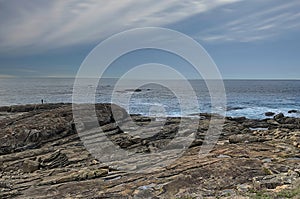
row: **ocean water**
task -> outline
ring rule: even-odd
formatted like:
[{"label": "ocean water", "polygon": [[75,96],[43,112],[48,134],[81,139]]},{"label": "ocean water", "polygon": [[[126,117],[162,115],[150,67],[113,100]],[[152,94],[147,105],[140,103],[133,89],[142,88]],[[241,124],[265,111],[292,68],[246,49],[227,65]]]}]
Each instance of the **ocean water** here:
[{"label": "ocean water", "polygon": [[[195,92],[198,105],[191,99],[190,94],[183,85],[181,81],[175,80],[170,80],[164,85],[155,83],[143,85],[140,92],[134,92],[132,85],[133,81],[128,81],[128,83],[115,88],[117,79],[102,79],[99,83],[95,94],[95,98],[86,94],[86,90],[93,89],[93,85],[89,79],[86,79],[82,85],[78,89],[82,94],[76,102],[79,103],[100,102],[114,102],[127,109],[130,113],[148,115],[164,114],[173,116],[188,115],[201,112],[212,112],[211,101],[209,93],[204,80],[190,80],[189,82]],[[300,117],[300,113],[289,114],[288,110],[296,110],[300,111],[300,81],[290,80],[224,80],[227,108],[226,115],[235,117],[240,116],[245,116],[249,118],[265,118],[264,113],[268,111],[279,113],[281,112],[288,116]],[[41,103],[42,98],[46,103],[65,102],[72,102],[73,87],[74,79],[70,78],[8,78],[6,79],[0,79],[0,106],[20,104],[30,104]],[[171,85],[176,86],[176,93],[165,85]],[[184,96],[184,104],[179,100],[178,96]]]}]

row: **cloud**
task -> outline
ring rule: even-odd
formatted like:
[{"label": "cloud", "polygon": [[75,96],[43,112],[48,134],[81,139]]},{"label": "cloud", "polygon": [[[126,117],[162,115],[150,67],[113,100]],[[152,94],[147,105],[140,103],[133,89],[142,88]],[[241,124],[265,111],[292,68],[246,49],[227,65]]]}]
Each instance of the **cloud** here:
[{"label": "cloud", "polygon": [[17,76],[3,74],[0,74],[0,78],[15,78]]},{"label": "cloud", "polygon": [[37,52],[44,50],[75,45],[97,42],[113,34],[130,28],[150,26],[162,26],[180,21],[196,14],[203,13],[218,7],[241,1],[239,0],[175,0],[171,2],[167,0],[156,1],[148,0],[141,1],[129,0],[99,1],[101,0],[65,0],[67,1],[55,0],[50,1],[44,0],[32,0],[24,1],[10,0],[10,1],[0,1],[0,47],[1,51],[13,51],[22,49],[22,52]]},{"label": "cloud", "polygon": [[262,6],[261,8],[253,6],[251,6],[256,8],[250,13],[239,13],[235,16],[237,19],[226,22],[224,24],[202,31],[198,32],[196,37],[202,41],[211,42],[224,42],[228,41],[249,42],[272,38],[273,38],[286,32],[299,29],[300,25],[300,15],[299,11],[300,7],[300,1],[291,1],[287,2],[281,1],[283,2],[278,5],[271,3],[268,4],[267,8]]},{"label": "cloud", "polygon": [[[112,1],[90,0],[68,0],[64,1],[58,0],[31,0],[25,1],[11,0],[9,1],[0,1],[0,53],[10,53],[33,54],[57,48],[70,47],[76,45],[95,44],[115,33],[132,28],[151,26],[168,26],[169,24],[182,23],[192,17],[201,14],[211,13],[210,18],[205,19],[217,18],[218,20],[214,25],[208,28],[199,29],[193,36],[197,39],[207,42],[248,42],[262,40],[275,37],[287,31],[299,29],[300,25],[300,2],[296,0],[286,1],[276,1],[266,0],[262,7],[260,1],[256,0],[251,1],[235,0],[175,0],[171,2],[167,0],[156,1],[150,0],[139,1],[131,0],[116,0]],[[220,14],[218,8],[222,8],[224,12]],[[232,16],[227,19],[226,16]],[[215,10],[217,12],[209,12]],[[195,27],[188,27],[192,29]],[[208,21],[202,21],[208,23]]]}]

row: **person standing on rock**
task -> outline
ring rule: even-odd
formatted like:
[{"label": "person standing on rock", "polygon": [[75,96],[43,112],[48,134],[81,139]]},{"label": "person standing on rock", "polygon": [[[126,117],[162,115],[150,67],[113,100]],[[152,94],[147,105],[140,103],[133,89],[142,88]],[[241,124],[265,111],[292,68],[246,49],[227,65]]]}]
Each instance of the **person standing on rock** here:
[{"label": "person standing on rock", "polygon": [[42,98],[41,101],[42,105],[44,102],[44,100]]}]

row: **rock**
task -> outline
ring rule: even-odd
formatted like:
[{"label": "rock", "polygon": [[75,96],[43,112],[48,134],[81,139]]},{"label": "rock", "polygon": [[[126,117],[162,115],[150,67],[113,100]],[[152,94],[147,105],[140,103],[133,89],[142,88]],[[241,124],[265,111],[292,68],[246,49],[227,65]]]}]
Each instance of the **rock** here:
[{"label": "rock", "polygon": [[262,160],[262,162],[267,163],[273,162],[272,161],[272,159],[270,158],[266,158]]},{"label": "rock", "polygon": [[297,119],[295,118],[288,117],[284,118],[284,123],[287,124],[296,124],[297,123]]},{"label": "rock", "polygon": [[244,109],[244,107],[226,107],[226,109],[227,111],[238,110]]},{"label": "rock", "polygon": [[225,155],[223,154],[221,154],[216,157],[218,158],[231,158],[231,156]]},{"label": "rock", "polygon": [[20,105],[16,105],[10,106],[9,112],[27,112],[41,110],[48,110],[57,108],[68,104],[60,103],[53,103],[55,104],[49,103],[51,104],[34,104]]},{"label": "rock", "polygon": [[138,88],[136,89],[125,89],[125,91],[130,92],[141,92],[143,90]]},{"label": "rock", "polygon": [[[185,118],[176,117],[156,118],[139,115],[128,115],[124,109],[116,105],[106,104],[95,104],[97,119],[91,122],[90,117],[93,106],[83,105],[77,106],[83,117],[82,124],[73,118],[73,112],[71,104],[47,104],[43,105],[25,105],[2,108],[3,112],[0,118],[0,198],[75,198],[148,198],[194,197],[199,198],[243,198],[240,193],[246,197],[251,190],[273,188],[277,189],[293,187],[299,179],[300,129],[300,118],[282,117],[278,120],[271,118],[260,120],[242,118],[227,118],[215,145],[210,146],[210,139],[214,139],[216,135],[209,136],[208,130],[211,117],[221,117],[216,115],[203,113],[201,118],[194,123],[187,121],[192,121],[191,117]],[[106,154],[106,148],[96,157],[92,150],[85,148],[86,144],[82,140],[88,141],[95,144],[95,148],[100,145],[105,146],[112,142],[125,153]],[[205,152],[206,147],[213,149],[204,156],[199,152]],[[86,129],[90,129],[84,137],[78,135]],[[187,140],[192,141],[190,146],[181,145]],[[178,132],[179,128],[184,129],[179,136]],[[109,154],[107,161],[102,158]],[[103,141],[99,137],[109,138]],[[114,116],[112,108],[116,111]],[[145,168],[139,172],[139,168]],[[215,132],[213,127],[211,133]],[[129,122],[131,118],[133,123]]]},{"label": "rock", "polygon": [[57,178],[52,178],[48,180],[47,179],[38,184],[41,186],[42,185],[48,185],[64,183],[69,182],[76,181],[80,181],[97,178],[100,177],[105,176],[108,174],[108,170],[99,168],[100,169],[83,169],[77,172],[72,172],[71,174],[67,175]]},{"label": "rock", "polygon": [[55,152],[48,157],[41,158],[41,167],[49,169],[59,167],[64,167],[68,165],[69,164],[68,157],[64,154],[59,151],[61,150],[59,150]]},{"label": "rock", "polygon": [[245,121],[247,118],[245,117],[227,117],[228,120],[235,121],[240,123]]},{"label": "rock", "polygon": [[40,165],[39,162],[30,160],[29,161],[28,159],[24,161],[23,164],[23,171],[26,173],[30,173],[35,171],[38,170]]},{"label": "rock", "polygon": [[12,107],[6,106],[2,106],[4,107],[0,107],[0,112],[10,112],[11,108]]},{"label": "rock", "polygon": [[274,116],[276,114],[273,112],[267,112],[266,111],[265,116],[270,117],[270,116]]},{"label": "rock", "polygon": [[253,142],[257,142],[261,140],[258,137],[254,136],[246,135],[242,134],[240,135],[231,135],[229,138],[229,143],[233,144],[236,143],[242,143],[249,142],[247,143]]},{"label": "rock", "polygon": [[284,114],[282,113],[280,113],[274,116],[274,120],[276,120],[276,121],[281,119],[284,118]]},{"label": "rock", "polygon": [[236,187],[238,191],[242,192],[246,192],[254,188],[252,187],[254,186],[247,184],[238,184],[240,185],[236,185],[238,186]]},{"label": "rock", "polygon": [[[0,140],[0,155],[20,151],[39,148],[48,142],[68,136],[76,133],[77,129],[80,125],[74,126],[73,115],[73,110],[70,104],[45,104],[41,105],[32,105],[12,106],[12,112],[16,114],[23,111],[23,115],[17,115],[17,117],[12,119],[6,119],[1,127]],[[121,122],[128,117],[126,110],[116,105],[108,104],[96,104],[95,107],[98,121],[97,126],[110,123],[116,121]],[[88,117],[82,119],[83,126],[89,126],[91,106],[83,105],[75,106],[74,112],[80,111],[82,117]],[[117,114],[112,115],[112,110]],[[39,109],[39,113],[35,111]],[[93,123],[92,127],[96,126]]]},{"label": "rock", "polygon": [[278,126],[276,125],[280,125],[278,122],[272,119],[268,120],[267,119],[267,123],[271,125]]},{"label": "rock", "polygon": [[300,111],[296,110],[289,110],[288,113],[298,113]]},{"label": "rock", "polygon": [[281,186],[287,184],[292,184],[292,182],[296,180],[299,176],[298,173],[297,173],[293,171],[288,171],[290,172],[271,175],[256,177],[253,178],[253,183],[255,188],[258,189],[264,189],[262,188],[270,189],[274,189],[278,186]]},{"label": "rock", "polygon": [[135,190],[133,194],[134,195],[133,199],[146,198],[144,199],[148,198],[150,199],[155,197],[154,192],[155,185],[153,184],[149,185],[146,185],[138,187],[139,188]]}]

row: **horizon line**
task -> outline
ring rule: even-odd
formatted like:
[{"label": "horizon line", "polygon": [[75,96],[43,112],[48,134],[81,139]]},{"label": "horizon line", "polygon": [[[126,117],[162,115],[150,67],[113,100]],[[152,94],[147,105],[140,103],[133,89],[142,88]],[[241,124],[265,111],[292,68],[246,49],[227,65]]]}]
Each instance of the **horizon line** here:
[{"label": "horizon line", "polygon": [[[295,81],[300,80],[300,78],[231,78],[213,79],[194,78],[185,78],[188,80],[288,80]],[[74,79],[77,77],[73,76],[68,76],[64,77],[56,76],[29,76],[25,77],[19,76],[7,76],[1,77],[0,75],[0,79]],[[132,78],[128,79],[128,78],[125,80],[146,80],[144,79],[151,80],[183,80],[181,79],[175,79],[169,78],[165,79],[161,79],[137,78]],[[119,79],[119,77],[103,77],[100,79]],[[97,77],[81,77],[81,79],[95,79],[99,77]]]}]

